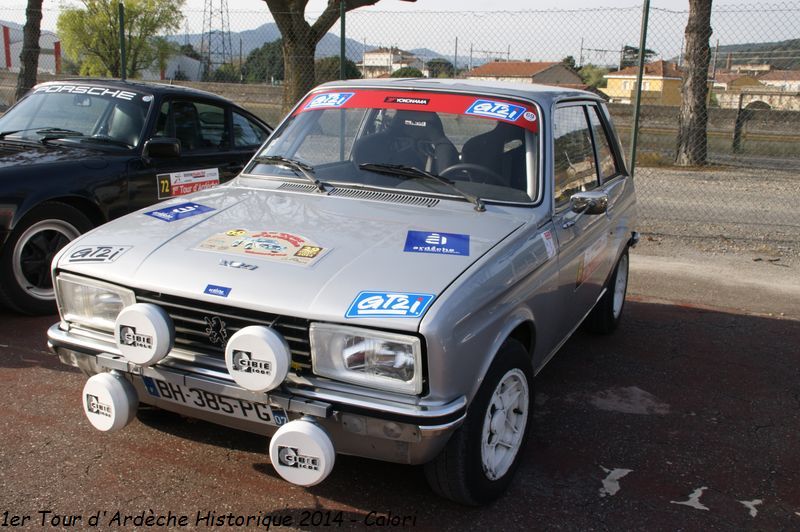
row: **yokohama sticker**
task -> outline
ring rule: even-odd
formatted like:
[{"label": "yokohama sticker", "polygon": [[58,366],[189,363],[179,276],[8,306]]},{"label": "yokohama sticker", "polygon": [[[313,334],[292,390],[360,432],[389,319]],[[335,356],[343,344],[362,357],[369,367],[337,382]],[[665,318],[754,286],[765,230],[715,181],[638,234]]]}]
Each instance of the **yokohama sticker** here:
[{"label": "yokohama sticker", "polygon": [[157,175],[158,197],[160,199],[183,195],[203,190],[214,187],[220,183],[218,168],[205,169]]},{"label": "yokohama sticker", "polygon": [[328,250],[302,236],[278,231],[261,231],[255,232],[243,229],[233,229],[223,233],[215,234],[200,242],[195,249],[199,250],[219,252],[228,254],[250,256],[280,262],[285,262],[302,265],[310,265],[320,259]]}]

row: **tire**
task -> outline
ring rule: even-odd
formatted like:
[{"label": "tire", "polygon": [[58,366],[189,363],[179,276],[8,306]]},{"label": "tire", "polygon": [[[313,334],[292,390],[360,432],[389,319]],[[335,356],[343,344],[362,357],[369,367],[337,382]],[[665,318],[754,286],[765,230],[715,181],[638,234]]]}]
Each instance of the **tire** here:
[{"label": "tire", "polygon": [[[529,355],[521,343],[509,338],[500,349],[470,407],[464,423],[452,436],[446,446],[434,460],[425,465],[425,475],[432,490],[443,497],[462,504],[473,506],[487,504],[501,495],[508,487],[519,465],[532,420],[532,389],[533,375]],[[519,392],[511,401],[514,408],[507,418],[506,408],[498,408],[502,403],[502,392]],[[506,441],[511,445],[499,445],[497,441]],[[498,437],[499,430],[503,430],[507,433]],[[503,423],[510,420],[510,424]]]},{"label": "tire", "polygon": [[622,317],[627,289],[629,266],[629,258],[627,248],[620,257],[606,287],[606,291],[584,322],[587,329],[595,334],[609,334],[617,328]]},{"label": "tire", "polygon": [[13,310],[30,315],[51,314],[56,311],[55,299],[50,270],[50,265],[55,254],[70,241],[92,228],[93,224],[86,216],[76,209],[65,204],[52,202],[41,204],[30,211],[17,225],[7,240],[0,254],[0,301]]}]

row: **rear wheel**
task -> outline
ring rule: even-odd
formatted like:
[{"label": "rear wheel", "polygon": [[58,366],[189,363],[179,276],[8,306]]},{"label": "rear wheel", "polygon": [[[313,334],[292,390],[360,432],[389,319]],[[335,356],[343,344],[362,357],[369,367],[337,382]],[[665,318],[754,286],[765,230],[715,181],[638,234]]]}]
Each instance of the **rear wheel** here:
[{"label": "rear wheel", "polygon": [[12,309],[28,314],[48,314],[56,311],[54,291],[51,276],[50,265],[55,254],[72,240],[93,227],[91,221],[77,209],[61,203],[44,203],[34,209],[22,219],[9,237],[0,254],[0,300]]},{"label": "rear wheel", "polygon": [[501,348],[471,406],[464,424],[455,432],[442,452],[431,462],[425,465],[426,477],[432,489],[439,495],[459,503],[475,506],[488,503],[499,496],[507,489],[520,462],[521,452],[526,442],[531,419],[532,391],[533,375],[527,350],[518,342],[509,338]]},{"label": "rear wheel", "polygon": [[592,332],[600,334],[607,334],[613,332],[620,322],[624,306],[628,282],[629,264],[628,253],[626,249],[620,257],[606,288],[605,293],[585,321],[586,327]]}]

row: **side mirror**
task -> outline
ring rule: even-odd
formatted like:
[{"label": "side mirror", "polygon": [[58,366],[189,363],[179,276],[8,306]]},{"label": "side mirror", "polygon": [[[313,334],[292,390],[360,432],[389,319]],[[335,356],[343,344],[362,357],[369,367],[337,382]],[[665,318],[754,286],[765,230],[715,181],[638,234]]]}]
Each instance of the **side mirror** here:
[{"label": "side mirror", "polygon": [[156,138],[152,138],[145,142],[143,152],[144,158],[175,158],[180,156],[181,152],[181,143],[179,139],[175,138],[158,137]]},{"label": "side mirror", "polygon": [[581,214],[596,215],[606,213],[608,206],[608,196],[605,192],[599,191],[587,191],[585,192],[578,192],[572,195],[570,199],[571,210],[576,213]]}]

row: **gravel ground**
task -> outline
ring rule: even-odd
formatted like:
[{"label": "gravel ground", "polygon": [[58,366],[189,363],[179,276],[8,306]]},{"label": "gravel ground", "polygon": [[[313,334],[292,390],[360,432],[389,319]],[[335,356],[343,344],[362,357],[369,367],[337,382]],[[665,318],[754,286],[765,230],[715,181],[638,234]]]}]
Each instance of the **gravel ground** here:
[{"label": "gravel ground", "polygon": [[712,168],[697,170],[680,170],[669,168],[639,168],[635,174],[640,213],[640,229],[645,235],[648,254],[663,256],[694,255],[698,252],[710,255],[737,255],[750,257],[754,261],[769,261],[795,267],[800,263],[800,172],[754,169]]}]

